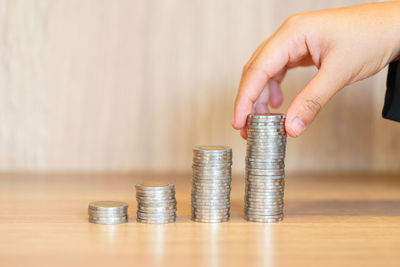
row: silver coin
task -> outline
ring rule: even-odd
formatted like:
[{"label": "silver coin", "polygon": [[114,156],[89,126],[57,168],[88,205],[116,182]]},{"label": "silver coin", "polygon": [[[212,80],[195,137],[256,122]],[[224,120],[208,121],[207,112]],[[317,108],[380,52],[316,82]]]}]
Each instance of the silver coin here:
[{"label": "silver coin", "polygon": [[284,191],[284,187],[282,186],[278,186],[260,187],[255,186],[247,185],[245,186],[245,190],[255,192],[263,193],[278,192],[282,192]]},{"label": "silver coin", "polygon": [[270,210],[279,209],[283,210],[284,205],[282,204],[269,205],[256,203],[252,202],[250,203],[246,202],[245,204],[245,208],[248,208],[260,210]]},{"label": "silver coin", "polygon": [[160,212],[162,211],[153,212],[141,210],[138,210],[137,212],[137,216],[146,217],[167,217],[176,216],[176,210],[166,211]]},{"label": "silver coin", "polygon": [[272,157],[270,156],[277,157],[284,156],[286,152],[284,151],[279,152],[277,151],[265,151],[257,150],[259,151],[253,150],[247,150],[247,156],[250,157]]},{"label": "silver coin", "polygon": [[213,145],[209,145],[207,146],[195,146],[192,148],[193,152],[193,153],[202,154],[217,154],[232,153],[232,149],[230,147],[226,146],[219,146]]},{"label": "silver coin", "polygon": [[230,203],[219,204],[215,205],[204,203],[191,203],[191,207],[192,209],[195,208],[201,210],[217,210],[230,209]]},{"label": "silver coin", "polygon": [[283,176],[285,174],[284,171],[285,170],[276,170],[278,171],[271,170],[253,169],[249,169],[251,170],[247,170],[247,175],[254,176],[256,175],[261,176]]},{"label": "silver coin", "polygon": [[128,215],[127,213],[116,213],[110,214],[102,213],[88,212],[88,216],[89,215],[93,217],[109,218],[113,218],[124,217]]},{"label": "silver coin", "polygon": [[283,215],[282,217],[274,218],[255,218],[250,216],[246,216],[245,218],[247,221],[259,223],[275,223],[279,222],[283,220]]},{"label": "silver coin", "polygon": [[230,217],[231,216],[219,217],[202,217],[194,216],[195,215],[191,216],[191,219],[195,221],[208,222],[219,222],[228,221]]},{"label": "silver coin", "polygon": [[197,171],[209,171],[213,172],[228,171],[231,169],[231,165],[227,165],[207,164],[203,164],[203,166],[193,164],[192,167],[194,169]]},{"label": "silver coin", "polygon": [[197,176],[198,177],[192,177],[192,183],[202,184],[206,185],[211,184],[217,184],[221,185],[230,184],[232,179],[230,176],[229,178],[225,177],[211,176],[207,177],[205,176],[201,177]]},{"label": "silver coin", "polygon": [[270,192],[263,192],[249,191],[249,189],[246,193],[246,196],[253,197],[263,197],[263,198],[275,196],[282,196],[283,194],[283,192],[278,192],[274,191]]},{"label": "silver coin", "polygon": [[[250,181],[249,183],[246,178],[245,185],[247,191],[247,189],[254,190],[260,189],[263,190],[269,190],[282,189],[282,191],[285,187],[285,184],[281,182],[277,183],[254,183]],[[279,181],[278,179],[277,181]]]},{"label": "silver coin", "polygon": [[230,208],[230,207],[221,208],[217,208],[213,207],[203,208],[191,207],[191,210],[196,212],[203,213],[214,213],[219,214],[229,212]]},{"label": "silver coin", "polygon": [[231,163],[225,163],[221,164],[215,163],[211,163],[205,162],[207,163],[199,163],[197,164],[193,163],[192,167],[198,170],[219,170],[230,169],[232,165]]},{"label": "silver coin", "polygon": [[143,201],[138,202],[138,206],[143,207],[162,207],[171,206],[175,206],[177,205],[177,201],[175,200],[174,202],[170,202],[156,201],[147,202]]},{"label": "silver coin", "polygon": [[192,181],[192,188],[201,189],[207,189],[226,190],[230,190],[231,188],[231,184],[230,182],[222,183],[203,183],[195,181]]},{"label": "silver coin", "polygon": [[265,154],[255,153],[248,153],[248,156],[251,157],[255,158],[270,159],[282,159],[282,161],[285,157],[285,154],[274,154],[268,153],[270,154],[264,153]]},{"label": "silver coin", "polygon": [[151,220],[141,219],[137,218],[137,222],[141,223],[152,224],[162,224],[173,223],[177,220],[176,219],[160,220]]},{"label": "silver coin", "polygon": [[247,145],[252,146],[267,146],[273,144],[276,146],[285,146],[287,143],[287,138],[284,136],[271,136],[262,138],[258,136],[256,137],[248,136],[247,141]]},{"label": "silver coin", "polygon": [[260,128],[265,127],[278,127],[285,128],[285,123],[282,121],[269,122],[267,121],[265,122],[261,121],[255,122],[257,121],[251,121],[253,122],[248,122],[246,125],[248,129]]},{"label": "silver coin", "polygon": [[138,216],[136,217],[137,221],[138,219],[142,221],[160,221],[158,222],[163,221],[174,221],[176,220],[176,216],[160,217],[147,217]]},{"label": "silver coin", "polygon": [[160,217],[154,216],[150,217],[152,216],[143,216],[139,215],[135,218],[142,220],[143,222],[144,220],[149,221],[168,221],[175,220],[176,218],[176,216],[166,216]]},{"label": "silver coin", "polygon": [[101,224],[109,225],[114,224],[120,224],[124,223],[128,221],[128,219],[121,220],[105,221],[100,221],[89,218],[88,220],[90,223]]},{"label": "silver coin", "polygon": [[192,188],[191,193],[195,195],[203,196],[207,196],[214,195],[223,196],[228,194],[229,195],[231,191],[230,189],[224,189],[220,190],[212,189],[200,189]]},{"label": "silver coin", "polygon": [[270,146],[265,146],[267,145],[259,146],[249,145],[246,147],[246,151],[249,152],[270,152],[281,153],[285,152],[286,148],[287,147],[282,145]]},{"label": "silver coin", "polygon": [[145,190],[138,188],[136,188],[136,192],[138,193],[147,194],[171,194],[175,193],[175,189],[173,188],[163,189],[159,189]]},{"label": "silver coin", "polygon": [[220,205],[206,205],[208,204],[203,205],[199,205],[195,203],[192,203],[191,208],[199,209],[200,210],[217,210],[228,209],[230,208],[230,204]]},{"label": "silver coin", "polygon": [[161,207],[163,206],[151,207],[141,206],[137,208],[139,209],[137,210],[148,211],[162,211],[173,210],[177,210],[177,207],[175,206],[169,206]]},{"label": "silver coin", "polygon": [[251,205],[257,205],[272,206],[283,205],[284,203],[284,199],[282,198],[271,198],[267,199],[263,198],[249,198],[245,197],[245,206],[246,204]]},{"label": "silver coin", "polygon": [[200,190],[196,189],[198,190],[192,190],[192,192],[191,193],[196,195],[203,196],[208,196],[212,195],[219,196],[225,196],[230,194],[230,190]]},{"label": "silver coin", "polygon": [[246,214],[253,214],[266,215],[275,214],[279,214],[283,213],[283,208],[281,207],[272,207],[262,206],[264,207],[256,206],[246,206],[244,210],[245,210]]},{"label": "silver coin", "polygon": [[145,195],[137,193],[136,196],[137,199],[151,200],[152,199],[160,199],[164,200],[173,199],[175,198],[175,194],[157,194]]},{"label": "silver coin", "polygon": [[246,162],[250,162],[263,163],[284,163],[284,160],[282,159],[271,158],[267,159],[263,158],[254,158],[246,156]]},{"label": "silver coin", "polygon": [[139,193],[137,193],[136,196],[136,198],[143,199],[173,199],[175,198],[175,194],[154,194],[146,195]]},{"label": "silver coin", "polygon": [[217,183],[204,183],[194,180],[196,181],[192,181],[192,188],[202,189],[206,189],[224,190],[230,190],[231,188],[231,184],[229,180],[229,182]]},{"label": "silver coin", "polygon": [[206,219],[210,220],[211,219],[222,219],[231,217],[229,212],[227,213],[216,214],[210,213],[211,214],[205,213],[198,213],[192,212],[191,218],[192,217],[193,217],[201,219]]},{"label": "silver coin", "polygon": [[194,200],[199,202],[203,201],[204,202],[209,201],[218,202],[229,201],[229,194],[223,195],[219,195],[215,196],[211,195],[196,195],[192,194],[192,200]]},{"label": "silver coin", "polygon": [[245,203],[247,203],[249,205],[263,205],[267,206],[278,205],[282,205],[284,204],[284,200],[283,197],[271,198],[259,198],[249,197],[245,197]]},{"label": "silver coin", "polygon": [[230,214],[218,215],[208,215],[196,214],[192,214],[191,218],[195,217],[197,219],[204,219],[208,220],[217,219],[226,219],[230,217]]},{"label": "silver coin", "polygon": [[220,223],[229,221],[229,218],[219,219],[205,219],[195,218],[191,217],[192,221],[203,223]]},{"label": "silver coin", "polygon": [[256,219],[268,219],[268,218],[272,219],[276,219],[283,218],[283,213],[279,214],[267,215],[253,215],[245,214],[245,217],[250,217]]},{"label": "silver coin", "polygon": [[128,204],[124,202],[114,201],[96,201],[94,202],[90,202],[89,205],[89,209],[98,210],[107,210],[105,211],[114,210],[123,210],[128,208]]},{"label": "silver coin", "polygon": [[194,206],[199,207],[213,207],[211,206],[220,207],[227,207],[230,205],[230,201],[229,200],[221,201],[208,201],[210,200],[205,201],[193,200],[192,198],[191,204],[194,208]]},{"label": "silver coin", "polygon": [[230,194],[230,189],[217,190],[209,189],[197,189],[193,188],[192,190],[192,194],[196,194],[195,195],[199,194],[200,196],[205,195],[214,195],[223,196],[227,194]]},{"label": "silver coin", "polygon": [[215,193],[219,194],[229,192],[231,191],[231,188],[227,186],[228,187],[205,187],[192,185],[192,191],[198,192],[206,194],[211,194]]},{"label": "silver coin", "polygon": [[272,130],[266,130],[261,132],[261,131],[247,131],[248,137],[257,138],[262,138],[279,137],[287,135],[285,134],[287,133],[283,130],[279,129],[274,130],[270,129]]},{"label": "silver coin", "polygon": [[249,114],[248,116],[248,120],[257,120],[255,119],[264,120],[281,119],[285,119],[286,117],[286,115],[282,113],[268,113],[264,114]]},{"label": "silver coin", "polygon": [[271,182],[275,180],[281,180],[285,178],[285,175],[259,175],[245,174],[245,178],[247,181],[256,183],[259,182],[259,183],[266,182]]},{"label": "silver coin", "polygon": [[192,161],[194,165],[203,164],[224,164],[229,166],[232,165],[232,158],[230,157],[222,157],[218,156],[212,157],[206,156],[208,157],[200,157],[194,156],[192,159]]},{"label": "silver coin", "polygon": [[255,170],[255,171],[259,170],[276,171],[283,171],[284,169],[283,167],[277,166],[270,166],[266,165],[262,166],[263,165],[254,166],[250,166],[246,164],[247,169],[250,170]]},{"label": "silver coin", "polygon": [[164,190],[173,189],[176,187],[172,184],[163,182],[142,182],[144,183],[140,183],[136,184],[136,188],[142,190],[149,190],[147,191],[154,190]]},{"label": "silver coin", "polygon": [[219,217],[213,216],[200,216],[192,215],[191,218],[196,220],[197,222],[197,220],[206,221],[225,221],[229,220],[230,216],[231,215],[221,216],[217,216]]},{"label": "silver coin", "polygon": [[141,209],[137,210],[138,213],[143,214],[150,215],[155,214],[164,215],[171,214],[175,214],[177,210],[176,207],[175,209],[163,210],[157,210]]},{"label": "silver coin", "polygon": [[90,215],[89,214],[89,218],[94,219],[92,220],[97,220],[102,221],[102,220],[106,221],[111,220],[122,220],[127,218],[127,215],[123,216],[106,217],[101,216],[101,217]]},{"label": "silver coin", "polygon": [[193,187],[206,188],[219,188],[230,189],[231,187],[231,182],[230,180],[224,181],[214,181],[211,179],[207,179],[209,180],[192,180],[192,185]]},{"label": "silver coin", "polygon": [[218,175],[224,174],[227,175],[231,175],[231,169],[225,168],[218,170],[208,169],[204,169],[192,168],[193,174],[200,174],[205,175],[203,174]]},{"label": "silver coin", "polygon": [[250,183],[251,184],[246,183],[245,186],[245,190],[248,191],[253,191],[257,192],[257,191],[269,193],[267,192],[272,191],[276,191],[283,192],[284,190],[284,185],[276,185],[264,186],[260,186],[254,185]]},{"label": "silver coin", "polygon": [[250,128],[248,125],[247,130],[248,134],[253,134],[276,133],[282,133],[283,136],[285,133],[285,127],[283,127],[280,125],[271,125],[266,124],[262,125],[257,125],[255,128],[254,125],[250,125]]},{"label": "silver coin", "polygon": [[157,211],[159,212],[155,212],[149,213],[151,212],[141,210],[137,210],[136,215],[140,217],[147,218],[157,218],[172,217],[176,216],[176,211],[167,212],[163,212]]}]

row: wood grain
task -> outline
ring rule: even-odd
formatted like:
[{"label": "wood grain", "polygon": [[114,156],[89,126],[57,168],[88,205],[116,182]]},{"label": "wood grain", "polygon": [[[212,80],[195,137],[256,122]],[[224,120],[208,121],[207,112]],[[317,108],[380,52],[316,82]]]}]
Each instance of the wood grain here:
[{"label": "wood grain", "polygon": [[[240,175],[234,176],[232,195],[232,217],[229,222],[220,224],[197,223],[190,221],[190,175],[137,173],[130,175],[109,174],[97,175],[55,175],[2,174],[0,178],[0,266],[7,266],[171,266],[389,266],[398,266],[400,245],[400,177],[392,175],[367,175],[363,174],[345,175],[334,174],[326,175],[294,175],[287,178],[285,196],[285,220],[277,224],[260,224],[247,222],[243,218],[244,181]],[[176,186],[178,205],[177,223],[165,225],[148,225],[135,222],[135,207],[134,184],[144,180],[158,180],[174,182]],[[129,205],[130,221],[125,224],[108,226],[87,223],[87,205],[92,200],[125,200]]]},{"label": "wood grain", "polygon": [[[289,14],[310,10],[348,5],[349,1],[340,0],[320,1],[313,0],[301,1],[264,1],[260,0],[240,1],[221,0],[189,1],[122,0],[112,1],[84,0],[52,0],[28,1],[0,0],[0,155],[0,171],[127,171],[136,170],[173,171],[190,171],[192,146],[198,144],[225,144],[234,148],[234,170],[242,170],[244,166],[245,143],[230,126],[234,100],[242,67],[258,45],[274,31]],[[386,70],[375,77],[358,83],[339,93],[302,137],[288,142],[287,169],[293,171],[400,171],[399,124],[381,120],[380,115],[384,95]],[[284,112],[295,95],[316,72],[312,69],[303,69],[289,72],[283,86],[286,101],[280,111]],[[352,1],[352,5],[367,1]]]}]

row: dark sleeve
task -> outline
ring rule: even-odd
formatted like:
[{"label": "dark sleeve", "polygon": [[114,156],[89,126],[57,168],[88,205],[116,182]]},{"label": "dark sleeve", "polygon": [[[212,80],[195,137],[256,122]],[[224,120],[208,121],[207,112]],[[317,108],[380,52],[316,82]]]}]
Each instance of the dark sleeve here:
[{"label": "dark sleeve", "polygon": [[400,122],[400,66],[399,61],[395,61],[397,62],[390,63],[388,71],[387,82],[387,88],[384,105],[382,112],[382,116],[386,119],[388,119]]}]

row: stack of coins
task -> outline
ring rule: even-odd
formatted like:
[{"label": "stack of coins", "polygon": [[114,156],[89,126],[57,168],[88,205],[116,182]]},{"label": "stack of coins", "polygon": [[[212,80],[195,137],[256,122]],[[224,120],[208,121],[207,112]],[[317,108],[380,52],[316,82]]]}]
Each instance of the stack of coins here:
[{"label": "stack of coins", "polygon": [[112,201],[98,201],[89,203],[88,211],[89,217],[89,222],[100,224],[118,224],[123,223],[128,221],[128,215],[127,211],[128,207],[128,204],[124,202]]},{"label": "stack of coins", "polygon": [[247,141],[246,174],[245,213],[245,217],[248,221],[269,223],[281,221],[283,217],[284,177],[284,163],[286,144],[285,119],[285,114],[280,114],[272,113],[264,115],[249,115],[247,122],[247,132],[248,136]]},{"label": "stack of coins", "polygon": [[197,146],[193,148],[193,167],[191,201],[191,217],[193,221],[200,222],[207,222],[211,223],[216,222],[224,222],[229,220],[230,214],[230,201],[231,179],[232,152],[231,148],[223,146]]},{"label": "stack of coins", "polygon": [[168,223],[175,222],[176,219],[177,203],[175,196],[175,186],[172,184],[161,182],[145,182],[147,183],[136,184],[136,198],[138,206],[137,213],[137,221],[143,223]]}]

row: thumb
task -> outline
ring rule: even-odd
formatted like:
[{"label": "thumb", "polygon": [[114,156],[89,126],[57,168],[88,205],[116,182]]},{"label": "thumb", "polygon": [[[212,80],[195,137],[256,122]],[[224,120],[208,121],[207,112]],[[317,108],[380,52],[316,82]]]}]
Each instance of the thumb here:
[{"label": "thumb", "polygon": [[299,136],[314,119],[316,116],[326,104],[333,95],[345,86],[347,78],[343,71],[340,71],[341,67],[340,65],[334,65],[326,66],[321,66],[321,67],[317,73],[301,92],[297,95],[289,107],[287,113],[286,123],[285,127],[288,134],[293,137]]}]

